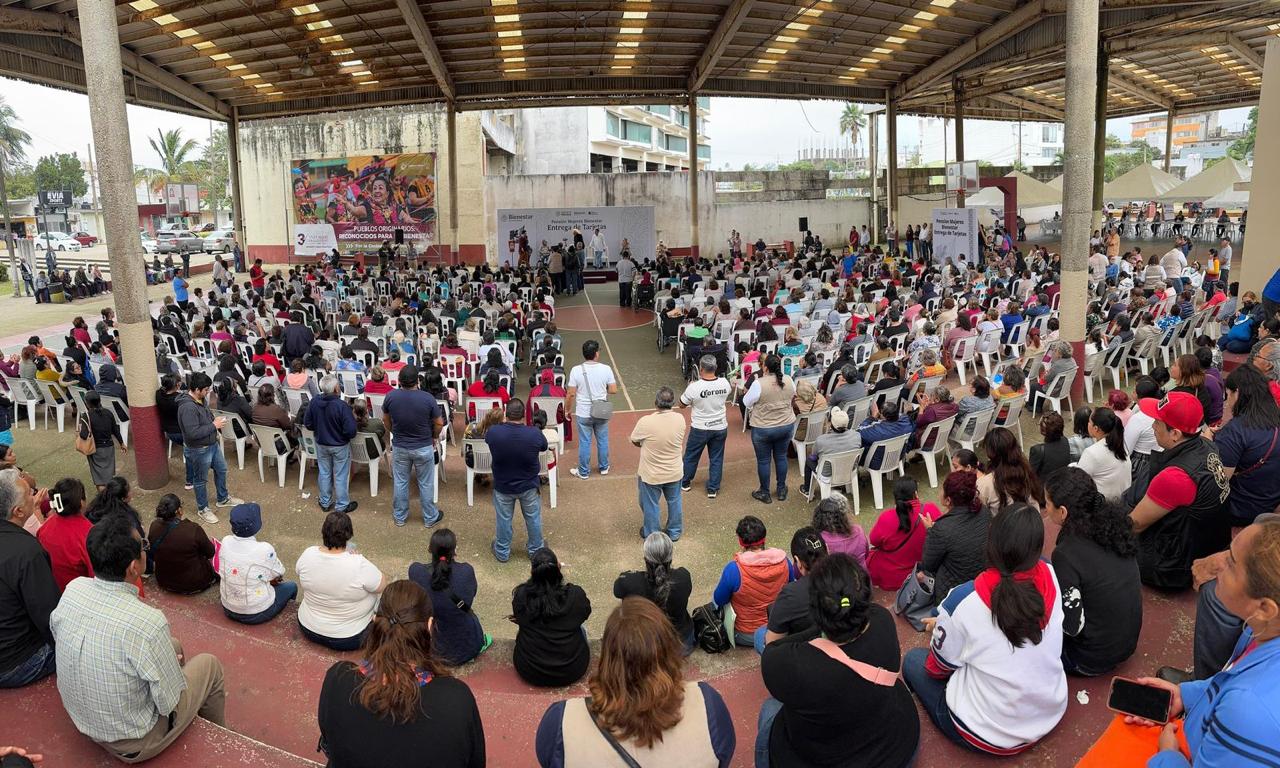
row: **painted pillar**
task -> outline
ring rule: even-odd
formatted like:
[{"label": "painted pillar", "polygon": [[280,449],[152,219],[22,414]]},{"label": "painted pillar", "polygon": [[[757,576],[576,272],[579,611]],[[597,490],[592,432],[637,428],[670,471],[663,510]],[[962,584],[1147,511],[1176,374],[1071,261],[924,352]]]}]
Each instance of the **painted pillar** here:
[{"label": "painted pillar", "polygon": [[[1262,140],[1255,143],[1252,175],[1250,183],[1250,207],[1256,212],[1246,228],[1244,256],[1237,281],[1247,289],[1260,293],[1280,265],[1280,255],[1273,246],[1280,237],[1280,218],[1270,215],[1260,215],[1280,210],[1280,144],[1273,140]],[[1258,109],[1257,137],[1280,135],[1280,38],[1273,38],[1268,41],[1265,53],[1263,80]]]},{"label": "painted pillar", "polygon": [[113,289],[113,296],[124,360],[124,378],[131,395],[130,416],[138,485],[145,489],[163,488],[169,481],[168,464],[154,397],[156,387],[155,354],[140,243],[137,236],[138,213],[134,191],[129,132],[115,3],[111,0],[78,0],[77,4],[94,145],[100,162],[98,168]]},{"label": "painted pillar", "polygon": [[1167,174],[1170,170],[1173,134],[1176,115],[1176,111],[1171,108],[1167,113],[1165,142],[1163,160],[1163,169]]},{"label": "painted pillar", "polygon": [[[1066,45],[1064,151],[1062,264],[1060,308],[1060,338],[1070,343],[1080,371],[1084,370],[1085,317],[1087,306],[1087,265],[1094,207],[1094,151],[1097,131],[1095,112],[1097,108],[1099,11],[1097,0],[1068,0],[1066,11]],[[1083,377],[1078,375],[1072,396],[1083,390]]]},{"label": "painted pillar", "polygon": [[232,106],[232,118],[228,122],[228,154],[231,185],[232,227],[238,242],[244,255],[244,261],[247,266],[250,262],[248,255],[248,246],[243,216],[243,208],[240,157],[239,148],[239,130],[238,107]]},{"label": "painted pillar", "polygon": [[[955,142],[955,156],[956,162],[963,162],[965,158],[964,127],[964,97],[962,81],[958,77],[954,84],[954,100]],[[956,207],[965,208],[965,193],[963,189],[956,193]]]},{"label": "painted pillar", "polygon": [[897,125],[897,103],[889,99],[887,103],[887,198],[887,208],[888,212],[886,226],[897,228],[898,222]]},{"label": "painted pillar", "polygon": [[880,237],[878,184],[879,186],[879,146],[878,129],[880,115],[874,112],[870,117],[869,135],[870,151],[869,176],[871,184],[870,192],[871,206],[870,225],[871,243],[878,243]]},{"label": "painted pillar", "polygon": [[688,101],[689,118],[688,135],[689,180],[690,222],[691,231],[690,250],[691,255],[695,257],[699,255],[700,231],[699,217],[698,178],[698,159],[697,155],[698,135],[698,107],[696,94],[691,92]]},{"label": "painted pillar", "polygon": [[1106,120],[1109,69],[1109,59],[1104,46],[1099,41],[1096,47],[1096,57],[1097,61],[1094,121],[1094,137],[1092,215],[1095,230],[1101,225],[1104,204]]},{"label": "painted pillar", "polygon": [[450,259],[451,263],[456,263],[460,258],[460,247],[458,216],[457,140],[456,123],[457,111],[454,103],[450,102],[446,104],[447,114],[447,156],[450,244],[451,250]]}]

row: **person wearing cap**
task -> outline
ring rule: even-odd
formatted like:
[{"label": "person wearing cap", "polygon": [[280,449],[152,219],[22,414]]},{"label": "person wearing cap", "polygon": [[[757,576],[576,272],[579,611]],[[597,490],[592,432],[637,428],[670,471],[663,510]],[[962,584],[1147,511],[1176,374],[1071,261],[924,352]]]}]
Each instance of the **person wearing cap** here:
[{"label": "person wearing cap", "polygon": [[1144,495],[1130,513],[1139,544],[1138,561],[1142,582],[1150,586],[1171,590],[1183,590],[1192,586],[1192,561],[1226,548],[1230,535],[1224,504],[1228,496],[1228,481],[1216,446],[1200,434],[1204,408],[1196,396],[1185,392],[1171,392],[1162,399],[1146,398],[1139,401],[1139,410],[1154,420],[1153,430],[1161,451],[1151,456],[1151,480]]},{"label": "person wearing cap", "polygon": [[233,508],[230,514],[230,523],[232,534],[222,539],[219,555],[220,594],[225,616],[242,624],[264,624],[279,614],[287,603],[295,599],[299,589],[295,582],[283,580],[287,568],[279,559],[271,543],[256,540],[256,535],[262,528],[261,507],[255,503],[242,503]]},{"label": "person wearing cap", "polygon": [[[808,497],[810,493],[810,483],[813,473],[826,457],[858,449],[863,444],[859,431],[849,429],[849,414],[841,408],[831,408],[828,419],[832,429],[818,436],[811,446],[805,462],[803,481],[800,492]],[[830,477],[829,468],[824,467],[823,477]]]}]

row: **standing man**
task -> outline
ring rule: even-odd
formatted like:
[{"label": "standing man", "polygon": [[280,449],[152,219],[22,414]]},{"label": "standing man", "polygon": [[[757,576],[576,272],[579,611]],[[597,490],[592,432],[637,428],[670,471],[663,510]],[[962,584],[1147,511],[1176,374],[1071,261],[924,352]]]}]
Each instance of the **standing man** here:
[{"label": "standing man", "polygon": [[189,286],[187,278],[180,274],[175,276],[172,285],[174,292],[174,297],[177,303],[185,313],[188,307],[190,299],[189,292]]},{"label": "standing man", "polygon": [[442,407],[430,393],[419,389],[418,368],[414,365],[407,365],[399,371],[399,388],[388,393],[383,404],[383,423],[393,438],[392,456],[394,489],[393,500],[393,516],[396,526],[406,526],[409,510],[409,486],[411,474],[416,472],[424,528],[433,528],[443,520],[444,514],[433,501],[433,480],[436,469],[435,441],[444,422]]},{"label": "standing man", "polygon": [[304,420],[305,426],[314,432],[317,444],[317,462],[320,492],[318,504],[326,514],[334,509],[349,514],[357,509],[358,503],[349,499],[349,488],[351,451],[349,443],[356,436],[357,428],[352,409],[340,395],[340,380],[331,374],[323,377],[320,382],[321,395],[309,402]]},{"label": "standing man", "polygon": [[55,672],[54,638],[49,627],[50,615],[58,603],[59,595],[48,555],[36,538],[22,528],[48,493],[42,489],[37,498],[17,468],[0,470],[0,549],[0,688],[16,688],[34,683]]},{"label": "standing man", "polygon": [[243,263],[243,253],[234,229],[231,233],[233,261],[233,271],[237,273],[244,270]]},{"label": "standing man", "polygon": [[184,247],[181,252],[181,257],[183,268],[182,276],[189,279],[190,275],[190,265],[191,255],[189,250]]},{"label": "standing man", "polygon": [[208,507],[207,489],[208,473],[213,470],[217,496],[216,507],[229,508],[241,503],[240,499],[230,496],[226,486],[227,466],[221,450],[220,431],[226,421],[225,417],[214,418],[204,402],[213,384],[207,373],[197,372],[191,375],[187,393],[179,393],[175,399],[178,423],[182,434],[183,454],[188,470],[187,476],[192,479],[197,503],[197,515],[207,524],[218,524],[218,518]]},{"label": "standing man", "polygon": [[[594,402],[607,402],[608,395],[617,393],[617,383],[613,372],[609,366],[597,361],[599,343],[594,340],[587,340],[582,347],[584,362],[572,368],[569,376],[566,403],[566,408],[574,413],[579,432],[578,439],[578,466],[570,469],[570,475],[580,479],[588,479],[589,475],[592,439],[597,442],[597,464],[601,475],[607,475],[609,470],[608,437],[608,418],[593,417],[592,411]],[[578,398],[579,389],[584,392],[585,397]]]},{"label": "standing man", "polygon": [[689,384],[680,399],[683,408],[692,406],[691,426],[683,458],[683,475],[680,489],[686,492],[692,489],[692,483],[704,449],[709,452],[709,478],[705,489],[708,499],[716,498],[721,483],[727,430],[726,402],[731,391],[730,382],[717,374],[717,359],[710,355],[704,355],[698,360],[699,377]]},{"label": "standing man", "polygon": [[608,261],[607,246],[605,241],[600,232],[599,228],[595,228],[593,236],[589,244],[589,247],[593,255],[593,264],[596,269],[600,269],[606,266]]},{"label": "standing man", "polygon": [[616,265],[618,277],[620,307],[628,307],[632,306],[632,295],[633,283],[636,272],[636,263],[631,259],[630,252],[625,250],[620,253],[620,258]]},{"label": "standing man", "polygon": [[496,535],[491,547],[495,558],[502,563],[509,561],[513,530],[514,504],[519,501],[527,532],[526,552],[529,556],[545,546],[542,534],[540,484],[540,455],[548,449],[548,442],[540,429],[525,425],[525,404],[519,399],[511,399],[505,407],[504,422],[493,426],[486,430],[484,438],[492,456],[493,499],[496,517]]},{"label": "standing man", "polygon": [[89,531],[86,544],[95,577],[78,577],[69,584],[50,620],[59,655],[57,685],[63,706],[78,730],[119,760],[131,764],[151,759],[175,742],[198,715],[222,727],[225,723],[225,692],[222,666],[217,658],[206,653],[187,659],[178,641],[172,637],[164,612],[139,600],[137,586],[145,565],[141,538],[126,516],[109,515]]},{"label": "standing man", "polygon": [[259,296],[263,295],[265,291],[266,273],[262,266],[262,259],[255,259],[253,266],[249,269],[250,282],[253,289]]},{"label": "standing man", "polygon": [[1218,250],[1218,257],[1220,264],[1220,283],[1224,293],[1227,292],[1229,285],[1229,275],[1232,264],[1233,252],[1231,243],[1229,239],[1223,238],[1220,241],[1220,247]]},{"label": "standing man", "polygon": [[643,539],[660,528],[660,497],[666,497],[668,516],[665,532],[673,542],[678,541],[682,533],[682,501],[679,483],[682,473],[682,457],[685,439],[685,423],[682,415],[672,411],[676,400],[674,391],[669,387],[663,386],[658,389],[655,400],[657,411],[638,420],[630,436],[631,443],[641,448],[638,476],[639,502],[644,516],[640,535]]}]

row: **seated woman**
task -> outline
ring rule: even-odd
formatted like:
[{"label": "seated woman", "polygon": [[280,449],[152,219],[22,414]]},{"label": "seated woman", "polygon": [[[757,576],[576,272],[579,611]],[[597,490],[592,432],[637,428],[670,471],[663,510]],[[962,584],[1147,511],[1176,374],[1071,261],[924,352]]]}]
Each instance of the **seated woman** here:
[{"label": "seated woman", "polygon": [[271,543],[256,540],[256,535],[262,528],[261,507],[255,503],[241,503],[231,510],[229,523],[232,533],[222,539],[218,554],[220,582],[220,597],[224,612],[229,619],[244,624],[254,625],[264,623],[278,615],[288,603],[297,597],[298,583],[284,581],[286,567],[279,559]]},{"label": "seated woman", "polygon": [[63,373],[58,381],[64,388],[75,387],[79,387],[86,391],[93,391],[96,387],[89,377],[81,364],[74,360],[69,360],[64,367]]},{"label": "seated woman", "polygon": [[289,389],[305,391],[312,397],[318,397],[320,393],[315,379],[307,374],[305,358],[295,358],[290,364],[289,372],[285,375],[283,385]]},{"label": "seated woman", "polygon": [[761,661],[761,675],[771,696],[762,703],[756,745],[756,765],[900,768],[913,764],[919,743],[920,723],[910,693],[897,673],[902,664],[894,620],[887,610],[873,602],[867,574],[848,555],[834,554],[818,560],[809,574],[809,612],[820,633],[820,637],[790,636],[766,646]]},{"label": "seated woman", "polygon": [[806,345],[800,338],[797,329],[791,325],[785,328],[783,344],[780,345],[777,351],[778,355],[783,357],[796,356],[800,355],[807,349]]},{"label": "seated woman", "polygon": [[478,590],[478,585],[474,569],[470,564],[456,561],[457,538],[452,530],[445,528],[433,531],[429,545],[430,563],[413,562],[408,568],[408,578],[426,591],[430,598],[434,620],[433,634],[434,647],[439,658],[445,665],[456,666],[468,663],[486,650],[492,642],[491,637],[484,632],[479,619],[472,609]]},{"label": "seated woman", "polygon": [[643,545],[644,571],[627,571],[619,575],[613,585],[614,596],[622,600],[635,595],[650,600],[662,610],[670,621],[680,639],[684,656],[690,655],[695,647],[693,624],[688,608],[688,602],[692,589],[691,577],[687,569],[681,567],[672,569],[674,546],[668,535],[662,531],[655,531],[646,538]]},{"label": "seated woman", "polygon": [[73,478],[64,478],[55,483],[49,494],[50,507],[56,514],[49,516],[36,532],[36,536],[49,558],[53,576],[60,593],[74,579],[81,576],[92,577],[94,572],[87,550],[86,542],[88,533],[93,524],[83,515],[86,496],[85,488],[82,482]]},{"label": "seated woman", "polygon": [[[466,393],[469,399],[478,398],[497,398],[504,407],[510,399],[510,393],[500,383],[500,373],[494,369],[490,369],[482,379],[471,384]],[[473,420],[484,415],[476,413],[473,405],[468,402],[468,419]]]},{"label": "seated woman", "polygon": [[353,528],[349,515],[335,510],[327,515],[322,526],[322,545],[307,547],[295,565],[303,595],[298,612],[300,631],[308,640],[338,651],[350,651],[360,647],[378,604],[378,597],[386,587],[386,576],[364,557],[348,548],[348,542],[353,538]]},{"label": "seated woman", "polygon": [[1096,485],[1099,492],[1109,501],[1118,501],[1132,483],[1131,463],[1126,452],[1123,423],[1110,407],[1101,407],[1092,411],[1089,421],[1088,432],[1095,442],[1084,450],[1078,461],[1074,465],[1088,473]]},{"label": "seated woman", "polygon": [[829,497],[821,501],[815,508],[811,524],[820,533],[826,544],[829,553],[833,554],[840,553],[850,555],[865,569],[869,547],[866,535],[851,519],[848,501],[842,494],[834,493]]},{"label": "seated woman", "polygon": [[1137,558],[1137,544],[1131,521],[1125,511],[1105,500],[1087,473],[1072,466],[1049,475],[1045,483],[1047,520],[1062,527],[1051,559],[1057,576],[1064,613],[1063,663],[1067,673],[1089,676],[1106,674],[1130,657],[1136,648],[1142,623],[1143,603]]},{"label": "seated woman", "polygon": [[784,585],[768,612],[768,623],[755,632],[755,651],[762,654],[767,645],[788,636],[797,635],[814,636],[816,632],[809,605],[810,583],[808,576],[817,562],[827,556],[828,552],[826,545],[818,531],[809,525],[797,530],[792,537],[790,551],[793,564],[799,576],[796,580]]},{"label": "seated woman", "polygon": [[948,511],[928,527],[920,563],[921,570],[933,578],[933,604],[939,604],[955,586],[975,578],[983,570],[986,544],[991,515],[983,506],[977,494],[978,473],[971,471],[952,470],[943,483],[942,506]]},{"label": "seated woman", "polygon": [[929,647],[908,650],[902,665],[903,676],[937,729],[954,743],[985,755],[1010,756],[1026,751],[1054,729],[1066,711],[1068,688],[1061,658],[1063,617],[1059,586],[1053,568],[1041,559],[1045,528],[1037,510],[1023,503],[1007,507],[991,521],[986,549],[987,567],[973,580],[957,586],[940,605]]},{"label": "seated woman", "polygon": [[1071,444],[1064,436],[1065,424],[1061,414],[1052,411],[1044,414],[1039,421],[1039,429],[1043,439],[1043,443],[1031,446],[1028,457],[1029,464],[1037,477],[1045,478],[1057,470],[1067,466],[1071,463]]},{"label": "seated woman", "polygon": [[409,580],[398,580],[388,585],[370,624],[359,662],[339,661],[329,668],[321,689],[318,710],[321,748],[333,766],[393,768],[417,768],[428,754],[432,765],[482,768],[486,763],[483,725],[474,697],[465,682],[451,676],[432,650],[434,625],[432,604],[425,589]]},{"label": "seated woman", "polygon": [[352,404],[352,411],[358,433],[366,433],[376,435],[386,448],[387,446],[385,423],[378,419],[371,418],[368,405],[362,398]]},{"label": "seated woman", "polygon": [[775,547],[766,547],[767,530],[762,520],[748,514],[739,521],[736,532],[741,549],[725,566],[713,594],[713,603],[719,607],[731,606],[734,616],[734,640],[736,645],[750,648],[755,646],[754,633],[767,623],[767,609],[774,601],[784,585],[799,576],[783,550]]},{"label": "seated woman", "polygon": [[155,565],[154,573],[157,584],[165,590],[181,594],[195,594],[203,591],[219,580],[212,562],[217,553],[217,547],[200,525],[184,518],[181,501],[175,494],[165,494],[156,506],[156,517],[148,531],[149,549]]},{"label": "seated woman", "polygon": [[257,402],[253,407],[251,414],[253,424],[278,428],[284,431],[289,442],[287,446],[278,446],[282,452],[286,452],[296,445],[297,435],[297,428],[287,410],[276,401],[276,385],[268,383],[259,388],[257,394]]},{"label": "seated woman", "polygon": [[884,590],[898,590],[923,554],[927,532],[943,513],[935,504],[920,502],[916,480],[910,477],[902,477],[895,482],[894,491],[895,507],[882,511],[869,533],[870,551],[867,557],[866,568],[873,584]]},{"label": "seated woman", "polygon": [[558,559],[553,551],[545,547],[532,554],[530,578],[513,590],[510,620],[518,626],[512,662],[520,677],[531,685],[545,687],[565,686],[578,681],[587,671],[590,661],[590,651],[584,625],[591,612],[591,604],[584,590],[578,585],[565,582]]},{"label": "seated woman", "polygon": [[375,365],[369,372],[369,376],[365,383],[363,394],[386,394],[392,391],[393,387],[384,367],[380,365]]},{"label": "seated woman", "polygon": [[981,502],[995,515],[1004,507],[1014,503],[1026,503],[1039,508],[1042,497],[1042,490],[1039,478],[1032,470],[1012,431],[1004,427],[997,427],[989,430],[982,440],[982,447],[988,461],[988,473],[978,480],[978,491]]},{"label": "seated woman", "polygon": [[[737,745],[731,714],[719,693],[706,682],[685,681],[678,637],[663,613],[653,602],[636,596],[626,598],[610,614],[603,635],[600,662],[588,682],[590,697],[552,703],[542,718],[537,731],[535,750],[541,768],[566,768],[624,765],[677,765],[683,768],[728,768]],[[620,761],[620,755],[627,755],[631,762]]]},{"label": "seated woman", "polygon": [[479,375],[481,379],[486,378],[489,371],[493,370],[502,375],[509,376],[513,373],[504,358],[502,349],[495,347],[490,347],[487,352],[484,361],[481,365],[479,371]]}]

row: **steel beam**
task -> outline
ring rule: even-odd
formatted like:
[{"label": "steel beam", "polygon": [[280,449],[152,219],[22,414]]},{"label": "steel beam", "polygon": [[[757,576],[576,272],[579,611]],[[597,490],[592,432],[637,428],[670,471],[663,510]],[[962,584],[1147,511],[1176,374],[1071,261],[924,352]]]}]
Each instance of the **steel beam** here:
[{"label": "steel beam", "polygon": [[1226,33],[1226,45],[1234,52],[1239,55],[1244,62],[1253,68],[1260,74],[1264,71],[1264,60],[1243,40],[1237,35],[1233,33]]},{"label": "steel beam", "polygon": [[397,0],[396,4],[413,35],[436,80],[438,86],[447,100],[452,101],[455,96],[454,84],[419,6],[416,0]]},{"label": "steel beam", "polygon": [[986,98],[1013,106],[1031,113],[1057,121],[1063,121],[1064,113],[1060,110],[1026,99],[1002,93],[989,94]]},{"label": "steel beam", "polygon": [[1108,82],[1119,88],[1160,107],[1164,111],[1171,111],[1174,101],[1170,98],[1161,96],[1156,92],[1129,78],[1121,68],[1117,67],[1109,71]]},{"label": "steel beam", "polygon": [[705,49],[694,66],[689,78],[688,91],[692,93],[700,91],[736,33],[749,14],[756,0],[734,0],[726,10]]},{"label": "steel beam", "polygon": [[79,38],[79,26],[67,15],[28,10],[14,6],[0,6],[0,31],[39,35],[62,36]]},{"label": "steel beam", "polygon": [[1106,44],[1107,53],[1116,56],[1120,56],[1126,53],[1139,53],[1174,50],[1197,50],[1211,46],[1228,46],[1229,34],[1208,32],[1203,34],[1168,36],[1134,36],[1109,39]]}]

